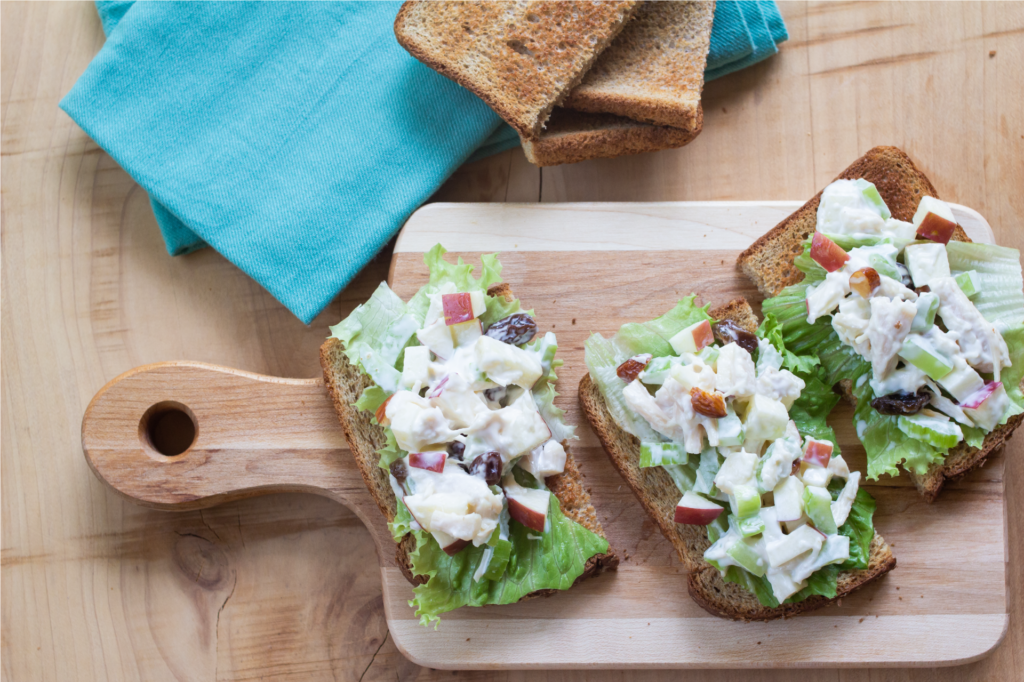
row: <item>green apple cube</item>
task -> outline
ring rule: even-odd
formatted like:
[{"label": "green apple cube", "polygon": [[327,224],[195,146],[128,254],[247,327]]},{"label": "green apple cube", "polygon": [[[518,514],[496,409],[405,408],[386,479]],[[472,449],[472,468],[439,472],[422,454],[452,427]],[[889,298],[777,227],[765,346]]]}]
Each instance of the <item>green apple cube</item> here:
[{"label": "green apple cube", "polygon": [[739,519],[744,519],[756,515],[760,511],[761,505],[761,498],[759,493],[755,487],[750,485],[738,485],[734,487],[731,497],[733,502],[734,512]]},{"label": "green apple cube", "polygon": [[931,378],[937,381],[948,375],[953,369],[953,363],[932,347],[928,341],[919,335],[911,335],[905,340],[899,353],[899,357],[926,373]]},{"label": "green apple cube", "polygon": [[915,286],[920,287],[928,285],[931,279],[950,276],[950,269],[945,245],[938,243],[909,244],[904,250],[905,263]]},{"label": "green apple cube", "polygon": [[939,306],[939,300],[936,294],[929,292],[922,292],[915,303],[917,307],[917,312],[911,326],[911,332],[924,333],[931,329],[934,325],[935,316]]},{"label": "green apple cube", "polygon": [[718,419],[718,424],[719,444],[722,446],[732,447],[742,445],[744,438],[744,429],[743,424],[739,417],[735,414],[731,412],[724,417]]},{"label": "green apple cube", "polygon": [[967,297],[971,298],[980,292],[980,278],[978,272],[974,270],[959,273],[955,278],[956,283]]},{"label": "green apple cube", "polygon": [[985,383],[981,376],[962,359],[958,357],[954,362],[952,370],[940,379],[936,379],[940,386],[950,393],[957,402],[963,402],[973,394],[984,387]]},{"label": "green apple cube", "polygon": [[920,413],[913,415],[902,415],[898,417],[897,426],[904,433],[911,437],[941,449],[946,449],[956,446],[963,438],[963,433],[959,425],[952,421],[947,416],[934,413],[934,416]]},{"label": "green apple cube", "polygon": [[879,213],[882,219],[890,219],[891,213],[874,184],[862,178],[855,180],[855,183],[868,201]]},{"label": "green apple cube", "polygon": [[765,528],[765,524],[760,515],[757,515],[742,519],[730,518],[730,525],[734,526],[742,537],[751,537],[761,534]]},{"label": "green apple cube", "polygon": [[683,446],[677,443],[657,442],[642,442],[641,446],[639,467],[644,468],[667,465],[684,465],[688,463],[688,454]]},{"label": "green apple cube", "polygon": [[762,577],[765,573],[765,567],[764,562],[759,555],[748,543],[743,540],[738,540],[727,550],[727,554],[743,568],[756,577]]},{"label": "green apple cube", "polygon": [[803,495],[803,501],[805,512],[817,530],[827,535],[838,531],[831,509],[832,497],[826,488],[815,486],[806,486]]},{"label": "green apple cube", "polygon": [[510,557],[512,545],[509,540],[501,539],[497,537],[496,533],[488,543],[492,552],[490,561],[482,576],[483,578],[494,581],[499,580],[505,572]]}]

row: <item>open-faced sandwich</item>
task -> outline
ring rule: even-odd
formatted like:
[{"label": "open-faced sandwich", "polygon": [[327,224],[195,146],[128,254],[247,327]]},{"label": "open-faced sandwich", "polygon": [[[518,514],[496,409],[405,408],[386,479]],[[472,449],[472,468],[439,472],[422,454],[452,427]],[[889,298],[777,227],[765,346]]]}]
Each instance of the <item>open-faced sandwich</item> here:
[{"label": "open-faced sandwich", "polygon": [[762,309],[777,320],[787,350],[819,359],[818,375],[828,386],[837,385],[856,406],[855,427],[867,453],[867,478],[896,474],[901,463],[928,501],[934,501],[945,482],[982,465],[989,455],[1004,444],[1022,420],[1024,401],[1020,386],[1024,367],[1024,297],[1019,250],[969,241],[949,206],[938,199],[934,187],[900,149],[879,146],[853,164],[813,199],[755,243],[739,257],[739,265],[767,297]]},{"label": "open-faced sandwich", "polygon": [[695,305],[693,295],[654,321],[625,324],[610,340],[594,333],[586,343],[587,374],[579,384],[581,406],[613,463],[645,509],[671,543],[688,572],[688,592],[703,608],[716,615],[745,620],[769,620],[824,606],[896,567],[895,557],[873,527],[874,499],[860,487],[860,473],[849,469],[824,418],[840,398],[812,374],[813,362],[790,352],[771,318],[759,327],[751,307],[741,298],[715,310]]},{"label": "open-faced sandwich", "polygon": [[473,278],[471,265],[445,261],[439,244],[424,256],[430,271],[429,281],[406,303],[384,283],[343,321],[331,329],[332,335],[320,349],[324,375],[354,458],[398,545],[397,564],[415,586],[413,604],[425,625],[441,614],[464,605],[505,604],[572,586],[575,582],[616,564],[566,442],[575,437],[554,402],[557,342],[554,333],[539,334],[531,311],[522,311],[508,284],[500,284],[501,267],[494,255],[483,255],[480,278]]}]

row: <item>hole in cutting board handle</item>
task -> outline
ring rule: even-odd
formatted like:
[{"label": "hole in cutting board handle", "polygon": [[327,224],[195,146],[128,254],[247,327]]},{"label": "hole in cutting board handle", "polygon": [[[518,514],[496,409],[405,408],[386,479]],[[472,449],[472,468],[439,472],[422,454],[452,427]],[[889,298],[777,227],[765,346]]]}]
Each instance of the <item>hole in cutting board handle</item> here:
[{"label": "hole in cutting board handle", "polygon": [[174,401],[164,401],[151,406],[144,414],[140,421],[139,437],[147,451],[163,458],[176,456],[186,452],[195,443],[198,430],[195,414],[186,406]]}]

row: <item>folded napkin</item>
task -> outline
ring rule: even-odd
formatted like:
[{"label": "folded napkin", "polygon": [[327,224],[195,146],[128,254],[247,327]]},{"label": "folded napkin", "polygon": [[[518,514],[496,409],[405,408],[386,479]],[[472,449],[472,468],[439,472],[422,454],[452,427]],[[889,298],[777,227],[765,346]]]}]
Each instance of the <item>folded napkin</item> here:
[{"label": "folded napkin", "polygon": [[[398,45],[392,32],[398,2],[236,3],[97,2],[107,42],[59,105],[147,191],[169,252],[175,256],[209,245],[240,267],[304,322],[309,323],[400,228],[410,214],[463,162],[517,146],[518,138],[479,98],[415,60]],[[706,78],[728,73],[771,55],[786,31],[773,2],[718,2]]]}]

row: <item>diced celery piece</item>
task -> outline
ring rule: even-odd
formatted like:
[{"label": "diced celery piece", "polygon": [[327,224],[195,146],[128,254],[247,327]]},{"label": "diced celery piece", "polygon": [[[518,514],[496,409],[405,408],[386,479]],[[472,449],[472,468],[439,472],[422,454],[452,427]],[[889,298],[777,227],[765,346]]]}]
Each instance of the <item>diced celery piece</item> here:
[{"label": "diced celery piece", "polygon": [[732,498],[734,499],[734,513],[740,519],[742,519],[756,515],[760,510],[761,506],[761,500],[760,495],[755,487],[747,485],[737,485],[733,490]]},{"label": "diced celery piece", "polygon": [[718,428],[719,442],[721,446],[729,447],[742,445],[744,438],[744,429],[743,424],[739,417],[734,413],[730,412],[727,416],[718,419]]},{"label": "diced celery piece", "polygon": [[491,547],[493,551],[490,562],[482,577],[489,580],[495,581],[500,579],[504,574],[509,561],[512,545],[510,541],[498,538],[496,533],[488,543]]},{"label": "diced celery piece", "polygon": [[679,359],[672,356],[655,357],[640,374],[639,379],[646,384],[661,385],[668,378],[671,368]]},{"label": "diced celery piece", "polygon": [[760,534],[764,531],[765,525],[764,520],[758,515],[740,519],[736,519],[734,523],[735,526],[742,537],[751,537]]},{"label": "diced celery piece", "polygon": [[705,346],[697,355],[706,364],[711,365],[718,361],[717,360],[719,355],[719,349],[714,346]]},{"label": "diced celery piece", "polygon": [[915,303],[917,307],[917,312],[912,324],[911,331],[921,333],[925,332],[932,328],[939,305],[939,300],[936,294],[929,292],[922,292]]},{"label": "diced celery piece", "polygon": [[874,253],[869,255],[869,265],[873,268],[880,274],[892,278],[898,282],[901,281],[901,275],[894,260],[887,258],[880,254]]},{"label": "diced celery piece", "polygon": [[891,213],[885,203],[874,184],[862,178],[855,181],[858,186],[865,197],[878,211],[883,220],[891,218]]},{"label": "diced celery piece", "polygon": [[945,416],[932,416],[919,413],[914,415],[900,415],[897,421],[898,428],[904,433],[911,437],[941,449],[946,449],[956,446],[963,438],[963,433],[960,426]]},{"label": "diced celery piece", "polygon": [[950,373],[953,368],[953,363],[936,350],[929,342],[919,335],[911,335],[905,340],[899,353],[899,357],[913,365],[925,373],[934,380],[938,381]]},{"label": "diced celery piece", "polygon": [[752,574],[758,577],[764,576],[765,571],[764,563],[758,554],[748,543],[743,540],[738,540],[726,551],[739,565]]},{"label": "diced celery piece", "polygon": [[668,464],[673,465],[684,465],[688,463],[688,454],[682,444],[663,442],[642,442],[641,446],[639,467],[646,468]]},{"label": "diced celery piece", "polygon": [[959,274],[955,277],[955,281],[963,292],[968,298],[972,298],[979,293],[981,289],[980,278],[978,272],[974,270],[970,270]]},{"label": "diced celery piece", "polygon": [[832,534],[838,531],[831,509],[832,497],[826,488],[815,486],[806,486],[803,495],[803,501],[805,512],[817,530],[827,534]]}]

